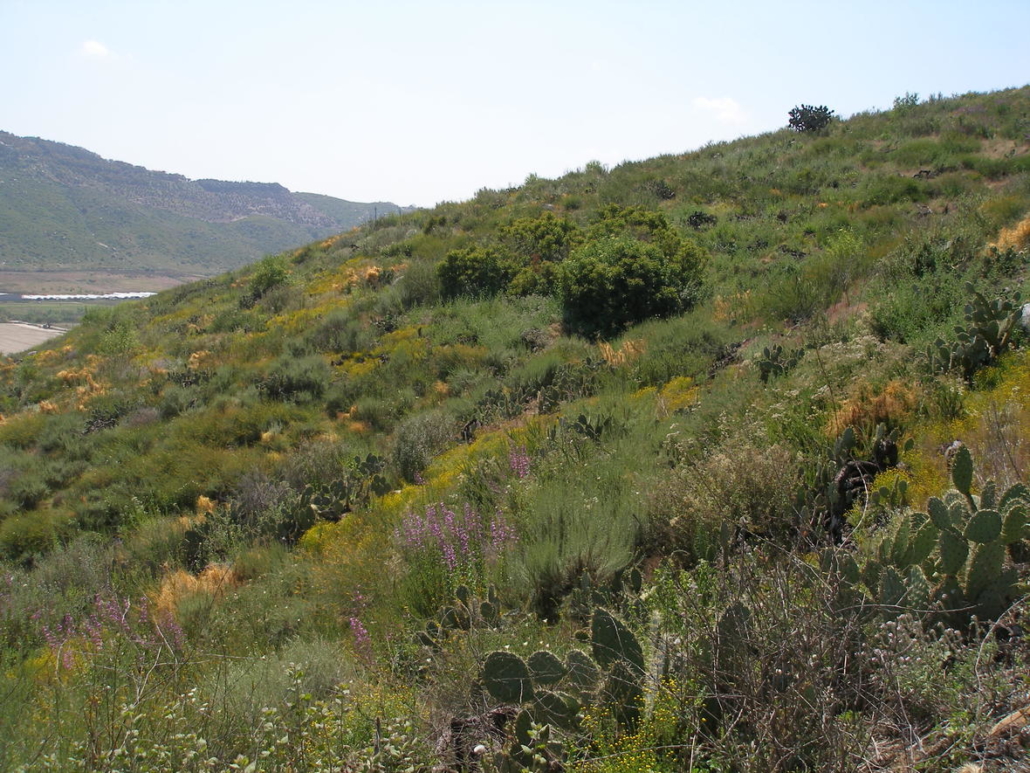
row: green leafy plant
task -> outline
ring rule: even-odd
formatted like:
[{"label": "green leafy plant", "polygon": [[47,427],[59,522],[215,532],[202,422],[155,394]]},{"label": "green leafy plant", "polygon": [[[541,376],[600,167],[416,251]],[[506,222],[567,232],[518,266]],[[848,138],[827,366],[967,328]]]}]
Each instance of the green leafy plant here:
[{"label": "green leafy plant", "polygon": [[652,317],[664,317],[685,310],[694,303],[700,284],[700,254],[692,249],[671,257],[664,254],[657,245],[622,236],[598,239],[578,250],[561,266],[560,289],[566,321],[573,329],[588,335],[611,336],[628,326]]},{"label": "green leafy plant", "polygon": [[283,255],[270,255],[260,262],[251,279],[249,287],[250,293],[253,300],[259,299],[272,289],[288,282],[290,275],[288,265]]}]

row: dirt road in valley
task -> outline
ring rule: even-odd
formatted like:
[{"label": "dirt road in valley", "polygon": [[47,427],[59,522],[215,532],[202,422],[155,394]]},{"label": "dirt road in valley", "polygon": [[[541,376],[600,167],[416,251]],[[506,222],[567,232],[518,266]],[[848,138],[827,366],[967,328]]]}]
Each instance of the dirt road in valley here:
[{"label": "dirt road in valley", "polygon": [[0,354],[11,354],[21,352],[39,345],[48,340],[64,333],[66,329],[57,327],[45,328],[41,326],[16,322],[0,323]]}]

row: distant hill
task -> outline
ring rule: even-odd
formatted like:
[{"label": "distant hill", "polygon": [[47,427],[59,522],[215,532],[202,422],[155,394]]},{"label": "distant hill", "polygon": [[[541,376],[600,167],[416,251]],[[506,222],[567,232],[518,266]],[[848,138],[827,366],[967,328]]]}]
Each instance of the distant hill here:
[{"label": "distant hill", "polygon": [[278,183],[232,182],[206,179],[197,180],[102,158],[87,150],[65,144],[0,132],[0,271],[66,271],[142,272],[173,277],[213,275],[245,264],[268,254],[347,230],[379,214],[411,211],[388,202],[357,203],[314,194],[293,193]]}]

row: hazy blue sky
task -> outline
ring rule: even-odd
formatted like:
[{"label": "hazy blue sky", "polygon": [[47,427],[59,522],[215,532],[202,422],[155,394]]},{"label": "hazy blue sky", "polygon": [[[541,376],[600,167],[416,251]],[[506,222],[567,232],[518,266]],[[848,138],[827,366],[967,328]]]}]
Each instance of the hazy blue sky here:
[{"label": "hazy blue sky", "polygon": [[693,149],[708,142],[768,131],[786,125],[788,109],[799,103],[825,104],[845,116],[868,109],[886,109],[905,92],[954,94],[1023,85],[1030,81],[1030,0],[937,0],[933,2],[620,2],[489,2],[347,2],[245,0],[0,0],[0,129],[80,145],[110,158],[194,177],[281,182],[292,190],[323,193],[358,201],[385,200],[418,205],[469,198],[479,189],[519,184],[531,173],[551,178],[596,159],[606,164]]}]

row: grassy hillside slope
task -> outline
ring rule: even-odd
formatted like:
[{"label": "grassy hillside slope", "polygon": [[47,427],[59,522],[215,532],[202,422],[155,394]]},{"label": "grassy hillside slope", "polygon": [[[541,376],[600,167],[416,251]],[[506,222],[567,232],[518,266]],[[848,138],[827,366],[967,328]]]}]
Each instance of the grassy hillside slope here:
[{"label": "grassy hillside slope", "polygon": [[80,327],[34,355],[0,360],[0,552],[0,706],[0,769],[115,770],[555,770],[601,771],[946,770],[966,762],[1006,770],[1019,763],[1028,647],[1019,624],[1026,608],[1030,369],[1019,303],[1030,246],[1030,87],[918,103],[910,98],[808,134],[786,130],[608,169],[595,163],[569,174],[378,222],[134,304],[90,312]]}]

